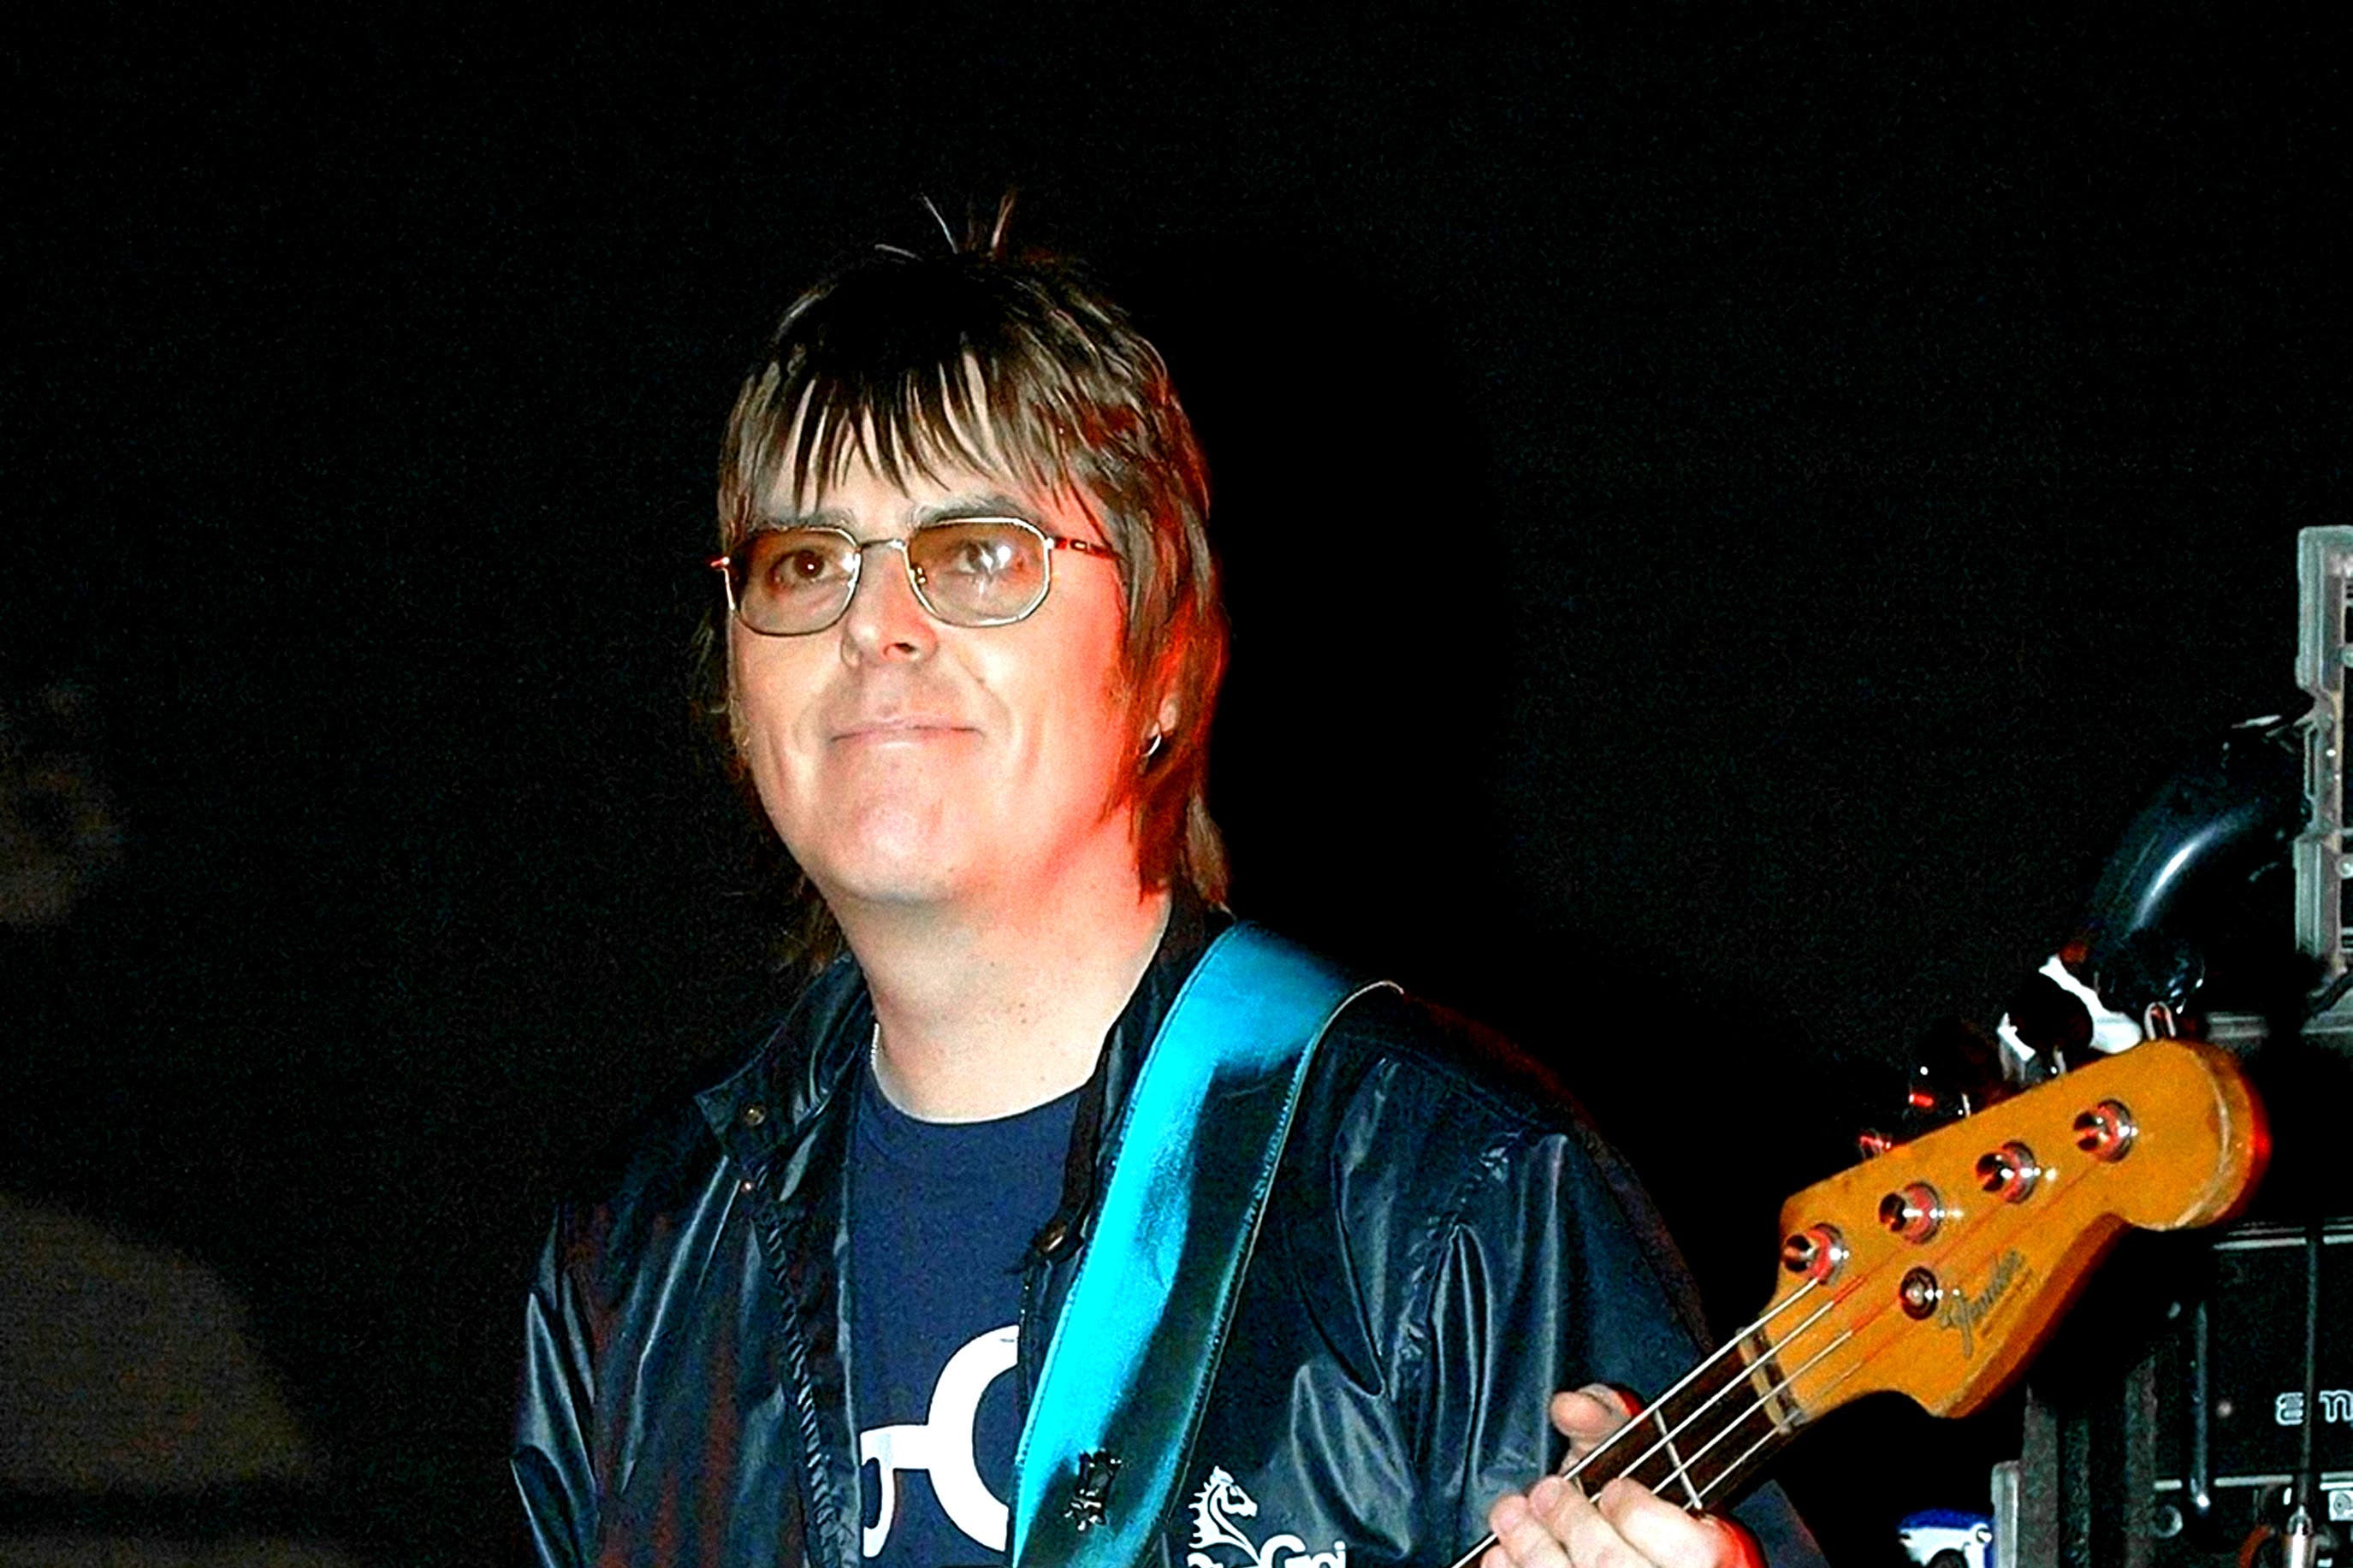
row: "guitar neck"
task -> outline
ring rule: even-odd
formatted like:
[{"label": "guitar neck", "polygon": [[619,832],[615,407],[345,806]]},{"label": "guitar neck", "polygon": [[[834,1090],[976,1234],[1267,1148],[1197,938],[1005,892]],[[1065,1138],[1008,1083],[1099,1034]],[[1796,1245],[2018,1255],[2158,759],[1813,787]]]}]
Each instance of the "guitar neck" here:
[{"label": "guitar neck", "polygon": [[[1962,1415],[1982,1405],[2021,1371],[2111,1242],[2126,1228],[2169,1229],[2213,1223],[2237,1209],[2260,1176],[2268,1146],[2260,1106],[2227,1054],[2190,1041],[2152,1041],[2030,1090],[1810,1187],[1783,1206],[1781,1278],[1764,1316],[1566,1473],[1589,1494],[1621,1475],[1690,1510],[1720,1507],[1810,1419],[1871,1392],[1899,1392],[1936,1415]],[[1466,1568],[1491,1541],[1456,1562]]]},{"label": "guitar neck", "polygon": [[1805,1415],[1787,1396],[1788,1379],[1759,1329],[1732,1351],[1712,1357],[1655,1404],[1646,1408],[1575,1470],[1577,1480],[1588,1494],[1620,1475],[1640,1483],[1662,1499],[1696,1510],[1723,1506],[1755,1471],[1795,1435]]},{"label": "guitar neck", "polygon": [[[1791,1380],[1760,1321],[1740,1342],[1701,1363],[1660,1400],[1631,1419],[1596,1450],[1563,1472],[1589,1495],[1621,1475],[1692,1510],[1722,1506],[1803,1426],[1804,1413],[1787,1397]],[[1456,1561],[1451,1568],[1470,1568],[1495,1542],[1491,1534]]]}]

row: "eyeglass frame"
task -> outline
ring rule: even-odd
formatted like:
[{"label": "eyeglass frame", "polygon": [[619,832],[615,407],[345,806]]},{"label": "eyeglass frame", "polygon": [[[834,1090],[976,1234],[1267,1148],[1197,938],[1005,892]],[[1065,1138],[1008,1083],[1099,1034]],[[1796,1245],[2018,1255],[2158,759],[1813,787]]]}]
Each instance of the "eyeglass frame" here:
[{"label": "eyeglass frame", "polygon": [[[1093,541],[1054,533],[1027,519],[1015,516],[985,514],[927,519],[902,535],[887,535],[861,541],[848,529],[831,523],[795,523],[784,528],[753,529],[744,540],[746,545],[762,533],[815,531],[833,534],[848,542],[853,551],[853,566],[839,608],[824,624],[799,631],[766,630],[745,620],[733,579],[733,552],[712,557],[706,565],[720,573],[732,619],[754,635],[774,637],[810,637],[833,629],[848,614],[862,579],[866,552],[877,546],[890,546],[899,552],[911,592],[925,613],[940,624],[968,629],[987,629],[1017,624],[1035,614],[1051,594],[1054,551],[1066,550],[1118,563],[1122,558],[1114,548]],[[1017,616],[975,622],[954,621],[941,613],[929,598],[908,548],[911,540],[924,531],[979,523],[1008,524],[1022,529],[1039,541],[1044,551],[1040,588],[1035,599]]]}]

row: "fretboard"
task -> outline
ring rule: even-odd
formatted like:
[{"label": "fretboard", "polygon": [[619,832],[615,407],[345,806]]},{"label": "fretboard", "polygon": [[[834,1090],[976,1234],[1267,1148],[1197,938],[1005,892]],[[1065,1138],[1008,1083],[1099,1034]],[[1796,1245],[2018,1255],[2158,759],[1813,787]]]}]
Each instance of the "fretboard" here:
[{"label": "fretboard", "polygon": [[1713,1358],[1671,1392],[1640,1414],[1577,1470],[1577,1479],[1588,1494],[1620,1475],[1638,1482],[1663,1500],[1695,1510],[1724,1505],[1749,1474],[1799,1429],[1803,1415],[1785,1395],[1783,1373],[1760,1328],[1731,1353]]},{"label": "fretboard", "polygon": [[[1663,1500],[1694,1510],[1720,1508],[1734,1499],[1744,1481],[1800,1428],[1806,1414],[1787,1394],[1791,1372],[1780,1363],[1788,1349],[1775,1343],[1760,1321],[1736,1343],[1715,1353],[1567,1472],[1588,1496],[1620,1475],[1638,1482]],[[1455,1562],[1451,1568],[1468,1568],[1494,1542],[1491,1535]],[[1795,1368],[1801,1372],[1820,1354]]]}]

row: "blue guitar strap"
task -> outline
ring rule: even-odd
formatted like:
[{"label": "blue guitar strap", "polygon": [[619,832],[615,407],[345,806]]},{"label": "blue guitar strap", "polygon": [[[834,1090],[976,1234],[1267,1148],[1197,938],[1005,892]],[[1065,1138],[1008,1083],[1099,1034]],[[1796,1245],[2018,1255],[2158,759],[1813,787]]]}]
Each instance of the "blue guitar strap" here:
[{"label": "blue guitar strap", "polygon": [[1146,1560],[1186,1462],[1315,1046],[1340,1008],[1368,990],[1316,956],[1253,925],[1235,924],[1216,939],[1181,990],[1152,1046],[1122,1117],[1112,1170],[1095,1226],[1047,1351],[1016,1456],[1011,1561],[1016,1568],[1129,1568]]}]

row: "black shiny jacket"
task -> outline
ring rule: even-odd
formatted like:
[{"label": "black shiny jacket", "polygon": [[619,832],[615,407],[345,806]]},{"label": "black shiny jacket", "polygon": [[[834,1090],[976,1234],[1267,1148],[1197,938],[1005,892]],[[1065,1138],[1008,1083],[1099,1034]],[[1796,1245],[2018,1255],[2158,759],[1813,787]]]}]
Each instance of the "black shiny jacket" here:
[{"label": "black shiny jacket", "polygon": [[[1446,1564],[1484,1533],[1484,1510],[1556,1463],[1561,1446],[1545,1416],[1550,1393],[1599,1379],[1655,1394],[1695,1361],[1702,1332],[1680,1262],[1635,1181],[1554,1089],[1503,1042],[1438,1009],[1384,993],[1352,1005],[1324,1039],[1299,1110],[1189,1467],[1160,1537],[1167,1568],[1360,1568]],[[540,1563],[622,1568],[773,1564],[852,1568],[860,1561],[860,1493],[844,1327],[844,1152],[872,1020],[861,977],[846,959],[821,974],[735,1075],[650,1124],[557,1220],[527,1303],[525,1359],[512,1466]],[[1180,906],[1155,961],[1113,1028],[1077,1117],[1061,1209],[1030,1249],[1018,1337],[1025,1402],[1083,1245],[1112,1151],[1100,1146],[1160,1020],[1221,917]],[[1737,1510],[1779,1565],[1818,1562],[1804,1529],[1769,1487]]]}]

